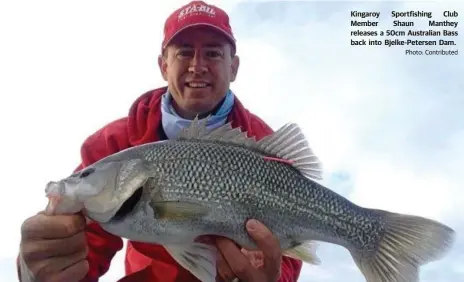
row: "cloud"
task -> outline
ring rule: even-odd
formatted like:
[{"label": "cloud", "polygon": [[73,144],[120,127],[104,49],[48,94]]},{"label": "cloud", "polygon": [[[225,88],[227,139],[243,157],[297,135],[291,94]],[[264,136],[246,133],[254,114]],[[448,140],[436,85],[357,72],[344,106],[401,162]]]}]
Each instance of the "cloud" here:
[{"label": "cloud", "polygon": [[[267,60],[269,65],[261,76],[258,67],[247,69],[250,76],[236,83],[243,100],[276,128],[289,120],[297,121],[304,129],[312,145],[326,167],[325,185],[363,206],[420,215],[439,220],[455,228],[458,238],[454,249],[444,260],[422,267],[421,278],[425,281],[456,281],[462,278],[462,265],[455,263],[464,253],[462,246],[464,222],[458,211],[464,197],[459,176],[464,163],[463,115],[460,109],[464,103],[462,75],[463,71],[462,56],[446,56],[412,57],[404,55],[404,48],[369,46],[362,48],[349,46],[350,39],[349,14],[350,10],[381,11],[381,26],[386,27],[390,24],[389,11],[431,10],[434,18],[443,19],[440,15],[444,9],[462,11],[463,3],[446,3],[445,7],[437,4],[391,3],[373,2],[341,7],[332,2],[268,2],[264,3],[241,3],[235,11],[242,43],[259,42],[262,53],[243,50],[241,58],[251,66]],[[346,251],[333,246],[323,245],[320,256],[324,264],[319,268],[305,266],[301,281],[362,281],[361,273],[353,266],[352,259]],[[426,20],[416,19],[416,28],[424,28]],[[255,101],[266,101],[266,106],[258,107]],[[262,81],[275,82],[261,89]],[[463,42],[462,37],[454,38],[460,47]]]},{"label": "cloud", "polygon": [[[357,2],[275,1],[232,1],[219,5],[228,9],[237,36],[241,64],[238,78],[232,88],[249,109],[258,114],[275,128],[293,120],[300,124],[325,167],[325,185],[362,206],[420,215],[439,220],[455,228],[458,236],[454,250],[443,260],[425,266],[421,273],[421,281],[455,282],[464,279],[464,237],[464,223],[459,207],[464,201],[460,178],[464,164],[464,132],[462,107],[464,103],[463,56],[404,56],[404,47],[369,46],[361,47],[350,46],[349,11],[381,11],[381,28],[387,28],[390,23],[389,11],[431,10],[438,19],[444,9],[455,10],[464,15],[463,2],[422,3],[393,1],[361,3]],[[4,79],[0,85],[1,99],[0,105],[3,133],[0,148],[6,173],[2,186],[14,196],[6,197],[0,211],[11,216],[4,222],[10,229],[0,235],[3,246],[0,264],[1,277],[15,277],[13,264],[19,241],[19,229],[22,221],[44,207],[43,187],[47,181],[61,177],[73,169],[79,161],[79,147],[84,138],[105,123],[127,113],[129,105],[137,96],[150,89],[164,85],[156,64],[164,18],[184,0],[158,5],[151,1],[139,1],[130,5],[112,1],[82,1],[77,5],[55,1],[29,2],[27,6],[11,3],[0,11],[0,25],[12,27],[1,31],[6,44],[2,44],[0,74]],[[305,265],[300,282],[364,281],[348,252],[337,246],[322,244],[319,253],[323,264],[316,267]],[[100,280],[113,282],[123,275],[124,252],[120,252],[114,260],[110,272]],[[425,19],[414,19],[418,28],[424,28]],[[463,44],[463,36],[455,38],[459,49]]]}]

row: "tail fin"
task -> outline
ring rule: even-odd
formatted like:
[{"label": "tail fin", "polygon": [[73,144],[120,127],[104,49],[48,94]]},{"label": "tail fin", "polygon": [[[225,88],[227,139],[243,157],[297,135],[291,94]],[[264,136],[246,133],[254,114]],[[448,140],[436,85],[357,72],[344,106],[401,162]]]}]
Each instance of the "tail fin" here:
[{"label": "tail fin", "polygon": [[386,229],[382,238],[374,252],[366,253],[361,250],[350,250],[351,254],[357,265],[365,277],[367,282],[414,282],[419,280],[419,267],[429,262],[440,259],[450,248],[454,241],[454,236],[455,232],[450,228],[438,222],[428,219],[420,217],[391,213],[383,211],[376,211],[384,214],[386,222]]}]

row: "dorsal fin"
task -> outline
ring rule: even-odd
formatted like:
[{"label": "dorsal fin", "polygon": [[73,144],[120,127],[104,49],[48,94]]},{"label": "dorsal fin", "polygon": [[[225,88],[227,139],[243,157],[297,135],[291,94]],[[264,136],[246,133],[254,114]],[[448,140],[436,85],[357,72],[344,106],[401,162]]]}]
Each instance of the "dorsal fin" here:
[{"label": "dorsal fin", "polygon": [[227,143],[239,145],[244,146],[250,148],[254,148],[256,145],[256,141],[254,137],[248,137],[247,133],[240,130],[240,128],[232,128],[231,122],[226,123],[219,127],[212,130],[207,129],[207,120],[209,116],[199,121],[198,116],[192,121],[190,126],[183,129],[180,133],[177,138],[179,140],[190,140],[194,139],[197,140],[220,141]]},{"label": "dorsal fin", "polygon": [[207,128],[206,124],[209,117],[199,120],[197,115],[188,128],[183,129],[176,139],[181,140],[190,140],[194,139],[199,140],[219,141],[258,150],[264,154],[277,157],[286,160],[301,173],[306,177],[319,180],[322,179],[322,164],[310,147],[302,131],[296,123],[288,123],[280,128],[272,134],[265,137],[257,142],[254,137],[248,137],[247,132],[240,131],[240,128],[232,128],[231,122],[210,131]]},{"label": "dorsal fin", "polygon": [[265,137],[257,142],[256,148],[257,148],[267,154],[291,161],[293,167],[300,171],[306,177],[319,180],[322,179],[322,164],[318,158],[313,152],[308,143],[300,127],[294,123],[288,123],[280,128],[272,134]]}]

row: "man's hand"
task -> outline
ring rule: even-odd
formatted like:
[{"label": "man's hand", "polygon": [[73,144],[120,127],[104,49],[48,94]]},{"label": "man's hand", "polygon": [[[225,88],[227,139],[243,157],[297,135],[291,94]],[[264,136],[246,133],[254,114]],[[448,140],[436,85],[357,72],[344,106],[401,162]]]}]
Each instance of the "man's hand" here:
[{"label": "man's hand", "polygon": [[232,241],[228,239],[220,237],[216,239],[216,245],[220,253],[218,265],[218,270],[220,281],[230,282],[237,278],[241,281],[254,282],[276,282],[280,278],[281,268],[281,260],[282,254],[278,240],[265,225],[255,220],[248,220],[246,227],[248,232],[255,241],[258,247],[262,251],[248,251],[240,248]]},{"label": "man's hand", "polygon": [[[85,220],[82,215],[48,216],[42,213],[25,220],[22,226],[21,233],[20,264],[20,268],[29,268],[20,270],[35,281],[57,282],[62,281],[77,282],[84,278],[90,268],[86,259],[87,253],[87,244],[84,232],[85,224]],[[21,281],[28,281],[28,277],[24,277]]]}]

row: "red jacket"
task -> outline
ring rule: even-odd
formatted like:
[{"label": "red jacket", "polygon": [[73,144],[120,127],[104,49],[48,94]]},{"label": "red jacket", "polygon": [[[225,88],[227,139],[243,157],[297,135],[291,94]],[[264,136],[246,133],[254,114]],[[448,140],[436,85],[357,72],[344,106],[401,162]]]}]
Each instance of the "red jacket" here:
[{"label": "red jacket", "polygon": [[[104,157],[129,147],[149,142],[160,140],[159,131],[161,124],[161,115],[160,108],[161,96],[166,90],[165,86],[146,93],[137,99],[130,109],[128,116],[110,123],[86,139],[82,146],[81,151],[82,162],[78,169],[89,165]],[[125,263],[126,277],[119,280],[120,282],[147,281],[153,282],[198,281],[195,277],[177,264],[162,246],[139,243],[128,241]],[[90,223],[86,231],[89,247],[89,253],[88,258],[90,266],[90,270],[87,276],[82,282],[95,282],[109,269],[111,258],[124,246],[121,238],[110,234],[101,229],[97,223]],[[242,130],[248,131],[250,136],[254,136],[258,139],[272,133],[272,129],[259,118],[251,113],[236,99],[234,108],[228,118],[232,121],[233,127],[241,126]],[[284,257],[282,263],[282,274],[279,282],[292,282],[298,279],[302,265],[302,261]]]}]

